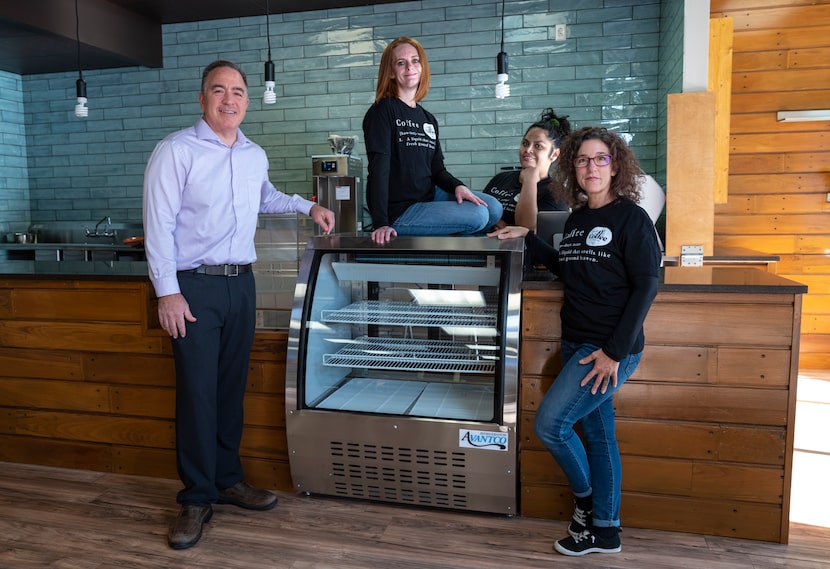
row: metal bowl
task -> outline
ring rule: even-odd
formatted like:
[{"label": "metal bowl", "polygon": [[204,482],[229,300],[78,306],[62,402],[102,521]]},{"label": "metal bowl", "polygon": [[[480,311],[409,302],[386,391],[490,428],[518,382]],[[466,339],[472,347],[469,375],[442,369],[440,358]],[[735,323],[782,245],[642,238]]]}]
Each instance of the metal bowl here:
[{"label": "metal bowl", "polygon": [[22,244],[28,244],[33,242],[33,235],[29,233],[21,232],[16,232],[14,235],[14,239],[15,243]]}]

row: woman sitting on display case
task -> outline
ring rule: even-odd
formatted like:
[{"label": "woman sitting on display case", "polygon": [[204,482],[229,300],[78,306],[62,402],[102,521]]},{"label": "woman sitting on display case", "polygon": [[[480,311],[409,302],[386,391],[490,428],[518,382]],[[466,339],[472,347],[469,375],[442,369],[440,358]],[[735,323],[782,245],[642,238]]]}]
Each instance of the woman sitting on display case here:
[{"label": "woman sitting on display case", "polygon": [[[558,251],[524,227],[506,227],[489,234],[499,238],[524,237],[528,254],[559,276],[564,288],[564,302],[560,313],[562,333],[561,348],[562,369],[540,403],[535,419],[535,431],[565,473],[575,498],[575,510],[568,528],[569,537],[557,541],[553,547],[562,554],[576,556],[595,552],[610,553],[620,552],[621,461],[616,438],[612,396],[636,369],[644,347],[643,322],[656,295],[661,254],[654,228],[646,211],[638,205],[640,168],[633,152],[619,136],[603,128],[586,128],[572,133],[562,143],[559,165],[554,174],[556,188],[565,188],[565,198],[572,207]],[[579,422],[585,444],[573,429]]]},{"label": "woman sitting on display case", "polygon": [[502,208],[498,200],[470,189],[446,170],[438,135],[438,124],[434,116],[418,104],[427,94],[430,82],[429,67],[424,49],[418,41],[406,36],[393,40],[384,50],[379,67],[376,100],[364,116],[363,128],[368,159],[367,202],[373,225],[372,240],[382,245],[397,235],[465,235],[482,234],[495,225],[502,215]]},{"label": "woman sitting on display case", "polygon": [[522,169],[499,173],[488,182],[483,193],[490,195],[499,200],[503,208],[502,218],[496,225],[497,229],[512,225],[519,225],[535,231],[538,211],[567,210],[567,206],[563,202],[556,199],[551,185],[550,170],[560,153],[559,146],[563,138],[570,133],[571,128],[566,116],[558,117],[552,108],[548,108],[542,114],[539,120],[535,122],[526,130],[519,148],[519,161]]}]

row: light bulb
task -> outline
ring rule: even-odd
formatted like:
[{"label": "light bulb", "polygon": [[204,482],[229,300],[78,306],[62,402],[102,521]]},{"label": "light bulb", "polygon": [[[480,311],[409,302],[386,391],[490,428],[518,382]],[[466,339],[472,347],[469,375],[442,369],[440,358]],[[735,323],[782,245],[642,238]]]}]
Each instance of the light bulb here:
[{"label": "light bulb", "polygon": [[495,88],[495,94],[496,98],[501,99],[508,97],[510,94],[510,88],[507,84],[508,78],[508,69],[507,54],[502,51],[497,56],[497,84]]},{"label": "light bulb", "polygon": [[274,91],[275,83],[274,81],[265,81],[265,91],[263,95],[263,104],[274,104],[276,101],[276,95]]},{"label": "light bulb", "polygon": [[497,80],[498,82],[495,87],[495,96],[499,99],[503,99],[509,97],[510,93],[510,86],[506,83],[508,79],[508,74],[497,74]]},{"label": "light bulb", "polygon": [[75,116],[79,118],[85,118],[88,116],[88,112],[86,92],[86,82],[80,77],[76,82],[76,90],[77,102],[74,109]]},{"label": "light bulb", "polygon": [[274,63],[269,59],[265,64],[265,90],[263,96],[263,104],[274,104],[276,101],[276,95],[274,91],[275,85],[275,76]]},{"label": "light bulb", "polygon": [[87,97],[78,97],[77,102],[74,109],[74,113],[76,117],[81,118],[87,118],[88,116]]}]

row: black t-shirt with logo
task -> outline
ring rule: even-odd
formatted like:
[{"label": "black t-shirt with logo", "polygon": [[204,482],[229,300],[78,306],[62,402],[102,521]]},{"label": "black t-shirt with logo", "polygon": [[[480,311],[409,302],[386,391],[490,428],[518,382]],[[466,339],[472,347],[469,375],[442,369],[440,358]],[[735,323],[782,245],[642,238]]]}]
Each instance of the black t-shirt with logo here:
[{"label": "black t-shirt with logo", "polygon": [[413,109],[395,97],[388,97],[372,105],[365,115],[363,121],[364,138],[368,157],[368,174],[366,188],[367,202],[375,228],[391,225],[411,204],[433,200],[436,186],[450,193],[462,183],[446,171],[438,135],[438,125],[434,116],[418,104]]},{"label": "black t-shirt with logo", "polygon": [[[490,180],[482,192],[490,195],[500,202],[503,208],[502,220],[508,225],[515,225],[515,209],[522,187],[519,178],[521,170],[513,170],[499,173]],[[547,211],[566,210],[567,206],[563,203],[557,202],[553,195],[550,185],[552,179],[548,177],[539,181],[537,185],[537,211]]]},{"label": "black t-shirt with logo", "polygon": [[585,207],[574,210],[568,218],[558,252],[530,231],[525,240],[528,253],[535,262],[542,262],[559,277],[564,287],[564,302],[561,310],[562,338],[572,342],[593,344],[601,347],[607,355],[618,361],[627,355],[642,352],[644,345],[643,323],[657,291],[659,269],[662,255],[652,223],[645,210],[632,201],[621,198],[595,210]]}]

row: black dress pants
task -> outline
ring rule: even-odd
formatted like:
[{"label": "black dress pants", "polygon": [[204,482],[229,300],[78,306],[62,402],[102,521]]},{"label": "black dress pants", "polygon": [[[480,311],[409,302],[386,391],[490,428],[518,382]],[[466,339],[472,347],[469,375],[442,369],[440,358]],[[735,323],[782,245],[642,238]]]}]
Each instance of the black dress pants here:
[{"label": "black dress pants", "polygon": [[177,469],[184,486],[177,496],[177,503],[184,505],[207,505],[217,501],[218,491],[231,486],[244,479],[239,451],[243,427],[243,407],[250,353],[255,329],[256,302],[254,275],[250,272],[231,277],[179,272],[178,279],[182,293],[189,305],[196,322],[186,322],[186,335],[172,341],[176,372],[176,447]]}]

